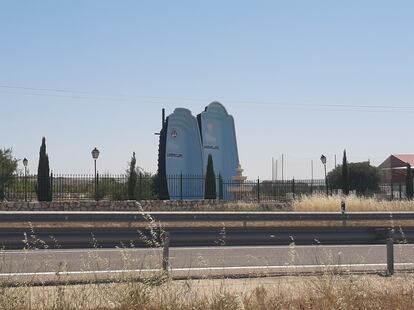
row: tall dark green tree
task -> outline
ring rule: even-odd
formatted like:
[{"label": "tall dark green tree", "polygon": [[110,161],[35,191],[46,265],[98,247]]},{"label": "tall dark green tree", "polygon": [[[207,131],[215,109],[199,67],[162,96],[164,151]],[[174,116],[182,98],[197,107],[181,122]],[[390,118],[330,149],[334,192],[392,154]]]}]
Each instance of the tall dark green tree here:
[{"label": "tall dark green tree", "polygon": [[407,164],[406,181],[406,197],[411,200],[413,197],[414,192],[413,183],[413,175],[412,171],[411,166],[408,162]]},{"label": "tall dark green tree", "polygon": [[348,195],[349,195],[349,189],[350,191],[349,184],[349,176],[348,165],[347,160],[346,151],[345,149],[343,155],[342,174],[342,190],[343,194]]},{"label": "tall dark green tree", "polygon": [[213,159],[211,154],[209,154],[208,157],[206,174],[205,181],[205,193],[204,198],[207,199],[216,199],[216,180],[213,163]]},{"label": "tall dark green tree", "polygon": [[39,201],[52,201],[52,194],[50,178],[49,160],[48,155],[46,151],[46,141],[44,136],[42,139],[42,144],[40,148],[39,157],[38,171],[37,178],[37,196]]},{"label": "tall dark green tree", "polygon": [[[355,190],[357,194],[364,195],[368,195],[374,193],[379,190],[379,180],[380,182],[379,170],[377,167],[371,166],[369,162],[359,162],[355,163],[348,163],[349,181],[349,190]],[[337,167],[329,172],[327,177],[329,181],[330,186],[334,189],[342,189],[342,164]]]},{"label": "tall dark green tree", "polygon": [[165,121],[163,120],[162,128],[160,132],[159,144],[158,155],[158,169],[156,174],[153,179],[153,185],[155,192],[160,200],[166,200],[170,199],[167,182],[166,167],[166,151],[167,131],[169,119],[168,116]]},{"label": "tall dark green tree", "polygon": [[130,166],[128,174],[128,199],[131,200],[135,200],[136,198],[136,190],[137,178],[136,165],[136,161],[135,152],[133,152],[133,155],[131,159]]},{"label": "tall dark green tree", "polygon": [[18,160],[13,157],[12,154],[12,150],[10,149],[0,149],[0,201],[4,200],[5,198],[5,189],[7,185],[11,183],[13,179],[13,175],[17,168],[17,164]]}]

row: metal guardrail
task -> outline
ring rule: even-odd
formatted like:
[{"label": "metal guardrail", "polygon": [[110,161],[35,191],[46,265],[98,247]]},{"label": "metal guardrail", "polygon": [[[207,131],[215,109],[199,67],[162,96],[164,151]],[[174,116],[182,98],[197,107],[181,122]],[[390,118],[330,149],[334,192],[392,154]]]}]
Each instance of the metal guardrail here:
[{"label": "metal guardrail", "polygon": [[79,212],[63,211],[59,212],[39,211],[19,211],[15,212],[5,211],[0,211],[0,223],[11,222],[148,222],[151,217],[154,221],[167,222],[250,222],[248,221],[263,222],[316,221],[389,221],[391,225],[394,220],[407,221],[414,220],[414,212],[355,212],[349,213],[327,212],[303,212],[299,213],[293,212]]},{"label": "metal guardrail", "polygon": [[[393,246],[394,242],[414,243],[414,212],[363,212],[347,213],[325,212],[314,213],[262,212],[110,212],[71,212],[23,211],[19,212],[1,211],[0,216],[0,223],[21,223],[52,222],[56,223],[93,222],[99,223],[112,222],[148,222],[151,218],[156,221],[162,222],[184,222],[188,223],[213,222],[223,223],[228,222],[286,223],[288,225],[273,225],[265,227],[246,227],[240,224],[227,229],[223,226],[223,231],[213,227],[188,226],[184,229],[176,228],[169,229],[165,234],[163,266],[164,270],[169,270],[168,247],[173,246],[213,245],[218,241],[224,241],[223,245],[279,245],[292,243],[309,245],[322,244],[387,244],[387,273],[391,275],[394,271],[394,261]],[[32,242],[31,238],[45,240],[53,236],[52,241],[61,240],[63,247],[86,247],[92,236],[105,247],[112,247],[117,244],[135,239],[139,243],[138,237],[133,228],[109,228],[104,225],[91,228],[79,229],[74,229],[69,226],[40,229],[39,231],[26,233],[27,229],[18,228],[14,229],[0,226],[0,243],[6,248],[23,248],[22,234],[28,239],[26,245]],[[328,227],[321,225],[306,225],[311,222],[321,223],[327,221],[339,221],[342,225]],[[359,226],[346,226],[347,221],[361,222]],[[289,228],[290,222],[295,223],[299,222],[303,223],[300,227],[293,225]],[[50,240],[43,243],[54,247]],[[399,224],[403,222],[406,226]]]},{"label": "metal guardrail", "polygon": [[[388,229],[385,234],[386,254],[386,258],[387,266],[386,275],[390,276],[394,274],[395,270],[394,251],[394,244],[396,235],[394,229]],[[169,232],[164,233],[163,253],[162,258],[162,267],[163,271],[168,273],[170,268],[170,258],[169,254],[170,240],[171,237]]]}]

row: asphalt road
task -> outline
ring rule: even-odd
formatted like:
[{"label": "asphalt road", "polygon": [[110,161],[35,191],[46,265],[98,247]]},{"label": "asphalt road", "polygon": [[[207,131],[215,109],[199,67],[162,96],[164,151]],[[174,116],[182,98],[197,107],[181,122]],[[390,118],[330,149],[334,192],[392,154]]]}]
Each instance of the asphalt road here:
[{"label": "asphalt road", "polygon": [[[207,247],[170,248],[170,265],[172,269],[223,269],[242,268],[251,270],[275,267],[300,266],[321,266],[334,265],[355,266],[386,264],[386,249],[384,245],[330,246],[318,246],[279,246]],[[0,276],[13,274],[58,272],[85,272],[98,271],[102,272],[128,270],[155,270],[161,268],[162,254],[161,249],[76,249],[60,250],[0,251]],[[395,263],[414,263],[414,245],[395,245]]]}]

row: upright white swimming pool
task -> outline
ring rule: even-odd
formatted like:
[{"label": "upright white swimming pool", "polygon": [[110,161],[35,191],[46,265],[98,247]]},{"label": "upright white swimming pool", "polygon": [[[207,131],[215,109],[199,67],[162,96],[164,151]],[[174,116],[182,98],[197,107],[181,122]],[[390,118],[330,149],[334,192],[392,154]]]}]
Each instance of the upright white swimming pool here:
[{"label": "upright white swimming pool", "polygon": [[[208,156],[212,154],[214,170],[217,178],[217,197],[219,193],[219,175],[225,183],[231,181],[236,174],[239,162],[234,119],[220,102],[212,102],[195,119],[190,110],[183,108],[176,108],[173,113],[169,115],[163,125],[160,137],[159,167],[158,171],[161,182],[161,187],[168,191],[165,198],[173,200],[180,199],[204,199],[204,177],[206,173]],[[227,186],[221,189],[224,199],[231,199],[231,193],[226,191]]]},{"label": "upright white swimming pool", "polygon": [[211,154],[213,158],[214,169],[216,176],[221,176],[224,181],[230,181],[236,174],[236,170],[239,164],[237,144],[234,120],[221,103],[217,102],[211,102],[202,113],[198,115],[198,119],[203,145],[203,171],[206,171],[208,155]]},{"label": "upright white swimming pool", "polygon": [[192,115],[190,110],[182,108],[176,108],[172,114],[168,116],[165,153],[166,169],[169,196],[171,200],[184,198],[187,199],[202,199],[204,194],[203,181],[198,184],[194,181],[195,176],[201,177],[203,174],[203,159],[201,138],[196,118]]}]

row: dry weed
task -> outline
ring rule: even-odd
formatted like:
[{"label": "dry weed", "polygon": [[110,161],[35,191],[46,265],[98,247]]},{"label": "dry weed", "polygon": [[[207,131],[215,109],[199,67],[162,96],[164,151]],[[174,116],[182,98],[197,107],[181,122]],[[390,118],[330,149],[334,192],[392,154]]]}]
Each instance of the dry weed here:
[{"label": "dry weed", "polygon": [[[269,280],[256,280],[250,284],[247,280],[220,280],[218,287],[210,280],[197,281],[173,281],[159,282],[155,281],[131,282],[122,284],[46,287],[31,288],[26,286],[15,288],[0,287],[0,309],[109,309],[126,310],[141,309],[145,310],[168,309],[181,310],[200,309],[244,309],[248,310],[259,309],[267,310],[276,309],[414,309],[414,277],[410,275],[397,276],[392,278],[387,278],[375,276],[338,275],[328,272],[321,276],[277,278]],[[257,284],[261,281],[266,284]],[[236,281],[240,283],[235,286]]]},{"label": "dry weed", "polygon": [[[404,200],[395,200],[391,201],[385,200],[380,200],[373,198],[358,197],[358,196],[351,195],[344,198],[347,212],[375,212],[388,211],[392,212],[397,211],[414,211],[414,201]],[[303,196],[294,201],[292,209],[297,212],[340,212],[340,209],[342,197],[338,195],[331,196],[317,195],[311,196]]]}]

